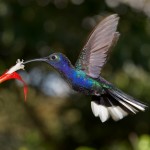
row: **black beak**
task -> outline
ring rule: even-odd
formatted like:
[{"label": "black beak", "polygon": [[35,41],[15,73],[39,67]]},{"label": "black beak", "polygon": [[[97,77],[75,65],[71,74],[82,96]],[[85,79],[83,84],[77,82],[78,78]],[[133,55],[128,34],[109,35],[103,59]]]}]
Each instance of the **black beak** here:
[{"label": "black beak", "polygon": [[39,62],[37,61],[42,62],[48,62],[48,57],[43,57],[45,58],[41,58],[33,59],[23,62],[23,66],[24,65],[31,62]]}]

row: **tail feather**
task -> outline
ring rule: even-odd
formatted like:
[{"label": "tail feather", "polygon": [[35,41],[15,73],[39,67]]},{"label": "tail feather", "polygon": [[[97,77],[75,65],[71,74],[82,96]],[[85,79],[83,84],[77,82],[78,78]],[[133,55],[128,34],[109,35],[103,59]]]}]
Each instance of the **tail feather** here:
[{"label": "tail feather", "polygon": [[107,120],[108,120],[109,116],[109,113],[107,107],[104,105],[99,105],[93,101],[91,103],[91,107],[93,112],[96,118],[97,117],[99,116],[101,121],[104,122]]},{"label": "tail feather", "polygon": [[112,101],[108,99],[109,103],[110,101],[111,107],[108,108],[109,111],[111,116],[113,119],[114,120],[116,121],[121,119],[127,115],[127,114],[119,105],[117,106],[116,104],[116,106],[111,102]]},{"label": "tail feather", "polygon": [[118,98],[118,100],[123,101],[128,104],[135,108],[138,112],[138,110],[142,111],[145,111],[145,108],[148,106],[143,103],[137,100],[130,96],[118,89],[113,89],[115,90],[110,89],[108,90],[107,90],[110,95],[115,98]]},{"label": "tail feather", "polygon": [[101,121],[104,122],[108,120],[110,116],[112,119],[116,121],[121,119],[128,115],[129,114],[135,114],[139,111],[144,111],[146,108],[148,106],[130,96],[121,91],[122,90],[116,89],[105,89],[105,93],[103,95],[99,96],[92,96],[91,107],[94,115],[97,117],[99,116]]}]

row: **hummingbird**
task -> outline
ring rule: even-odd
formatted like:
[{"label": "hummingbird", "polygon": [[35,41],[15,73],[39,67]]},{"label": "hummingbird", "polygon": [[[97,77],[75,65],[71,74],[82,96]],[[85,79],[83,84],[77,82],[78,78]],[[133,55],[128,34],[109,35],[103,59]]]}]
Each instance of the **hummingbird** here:
[{"label": "hummingbird", "polygon": [[119,17],[116,13],[108,16],[98,23],[98,24],[90,35],[86,43],[81,51],[78,59],[73,66],[70,61],[64,54],[60,53],[53,53],[47,57],[29,60],[22,63],[25,64],[36,61],[44,62],[46,63],[58,71],[71,87],[74,90],[80,93],[87,95],[91,95],[92,98],[91,103],[91,108],[93,113],[95,117],[99,117],[102,123],[106,121],[111,117],[113,120],[117,121],[123,118],[129,114],[135,114],[139,111],[145,111],[147,105],[130,96],[126,94],[120,90],[114,85],[103,78],[100,74],[103,67],[108,59],[108,54],[113,46],[115,45],[119,38],[120,33],[116,31],[119,19]]}]

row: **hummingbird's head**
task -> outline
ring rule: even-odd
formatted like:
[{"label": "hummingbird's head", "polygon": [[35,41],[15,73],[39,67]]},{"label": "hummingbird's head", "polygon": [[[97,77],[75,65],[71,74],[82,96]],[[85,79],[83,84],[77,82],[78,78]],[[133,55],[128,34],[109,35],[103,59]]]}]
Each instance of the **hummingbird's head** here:
[{"label": "hummingbird's head", "polygon": [[24,64],[35,61],[46,62],[47,63],[56,69],[60,70],[60,71],[64,68],[72,66],[69,60],[64,54],[60,53],[54,53],[52,54],[47,57],[37,59],[33,59],[25,62],[22,64]]},{"label": "hummingbird's head", "polygon": [[46,62],[52,66],[57,69],[64,69],[62,68],[67,67],[71,66],[71,64],[69,60],[64,54],[60,53],[54,53],[50,55],[46,58],[45,62]]}]

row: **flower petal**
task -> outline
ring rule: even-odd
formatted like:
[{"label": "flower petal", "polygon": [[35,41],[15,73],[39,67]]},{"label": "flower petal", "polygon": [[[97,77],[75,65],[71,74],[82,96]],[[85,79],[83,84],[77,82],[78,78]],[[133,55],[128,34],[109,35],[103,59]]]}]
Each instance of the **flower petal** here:
[{"label": "flower petal", "polygon": [[12,79],[16,79],[20,81],[24,84],[24,96],[26,102],[27,93],[28,89],[26,84],[19,74],[17,72],[13,72],[8,74],[8,72],[6,72],[1,76],[0,77],[0,83],[1,83],[8,80]]}]

